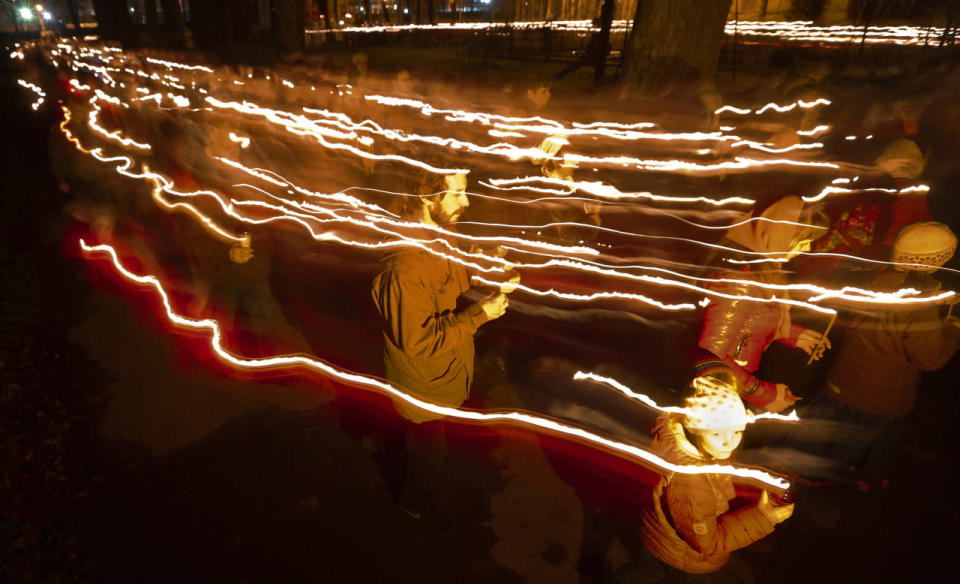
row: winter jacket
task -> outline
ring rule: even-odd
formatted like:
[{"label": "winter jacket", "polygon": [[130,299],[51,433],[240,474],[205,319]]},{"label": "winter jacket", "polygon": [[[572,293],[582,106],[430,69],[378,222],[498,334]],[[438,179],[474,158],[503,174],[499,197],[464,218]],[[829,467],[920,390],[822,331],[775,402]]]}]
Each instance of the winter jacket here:
[{"label": "winter jacket", "polygon": [[[718,251],[713,265],[723,266],[724,270],[713,273],[705,287],[721,294],[710,297],[703,316],[703,322],[698,346],[712,353],[732,369],[739,381],[741,394],[746,401],[760,407],[765,406],[776,398],[776,384],[758,379],[754,374],[759,367],[762,355],[774,340],[796,347],[798,337],[805,327],[791,324],[788,306],[780,303],[752,300],[744,297],[771,298],[775,293],[745,282],[784,283],[781,275],[762,264],[738,264],[721,263],[724,258],[755,260],[757,256],[728,251]],[[720,245],[745,252],[788,252],[797,231],[796,227],[786,222],[797,222],[803,202],[799,197],[785,197],[763,212],[761,217],[770,221],[741,222],[729,230]],[[779,298],[787,297],[786,291],[775,291]],[[719,282],[718,277],[741,282]]]},{"label": "winter jacket", "polygon": [[[887,306],[854,316],[845,335],[828,378],[830,388],[835,398],[847,405],[872,414],[901,416],[910,413],[914,408],[921,372],[940,369],[952,358],[960,338],[960,328],[942,322],[937,306],[900,304]],[[915,283],[906,281],[910,273],[888,269],[880,273],[874,282],[873,288],[883,290],[917,287]]]},{"label": "winter jacket", "polygon": [[[775,525],[753,504],[731,511],[728,504],[736,496],[732,480],[728,475],[672,473],[662,478],[654,491],[651,504],[643,509],[641,520],[641,536],[646,547],[655,557],[676,568],[692,574],[715,572],[726,563],[731,552],[744,547],[772,533]],[[651,450],[669,462],[686,465],[705,463],[705,458],[687,438],[679,419],[675,414],[660,418],[655,429]]]},{"label": "winter jacket", "polygon": [[[702,328],[698,346],[713,354],[730,367],[738,379],[742,397],[751,404],[762,407],[776,399],[776,384],[758,379],[754,374],[759,367],[764,352],[774,340],[795,348],[800,333],[806,328],[799,325],[791,324],[788,306],[772,302],[760,302],[742,298],[746,296],[770,297],[762,288],[742,283],[714,282],[708,288],[724,295],[711,297],[704,311]],[[748,264],[738,273],[723,272],[715,275],[728,279],[762,281],[772,281],[771,275]],[[720,242],[730,246],[731,242]]]},{"label": "winter jacket", "polygon": [[[412,246],[388,257],[385,269],[375,279],[372,292],[376,306],[383,319],[384,357],[387,380],[424,400],[457,407],[466,399],[473,373],[474,351],[473,337],[478,327],[488,319],[479,304],[473,304],[463,310],[456,310],[457,298],[469,288],[469,280],[464,267]],[[398,410],[411,421],[420,422],[440,417],[413,408],[397,401]]]}]

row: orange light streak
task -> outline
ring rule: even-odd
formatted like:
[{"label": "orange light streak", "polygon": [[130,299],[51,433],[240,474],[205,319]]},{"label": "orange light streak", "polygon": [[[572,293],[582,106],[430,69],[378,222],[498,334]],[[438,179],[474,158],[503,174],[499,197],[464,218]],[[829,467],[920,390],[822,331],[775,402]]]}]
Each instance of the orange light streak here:
[{"label": "orange light streak", "polygon": [[[671,406],[661,406],[648,396],[636,392],[616,379],[589,372],[578,371],[573,375],[573,380],[588,380],[608,386],[629,398],[643,403],[653,409],[665,413],[673,413],[687,415],[691,412],[690,408]],[[796,422],[801,421],[795,410],[787,415],[766,412],[759,414],[747,413],[747,423],[752,423],[760,420],[767,419],[788,422]]]},{"label": "orange light streak", "polygon": [[[837,297],[843,293],[836,293],[828,290],[825,297]],[[520,239],[513,239],[517,242],[524,245],[529,245],[532,243],[528,241]],[[576,248],[570,248],[559,246],[559,251],[568,252]],[[229,211],[228,204],[218,198],[218,200],[222,206],[225,206],[225,210]],[[395,232],[385,231],[375,227],[376,229],[384,232],[394,236],[400,235]],[[486,238],[487,240],[500,242],[503,241],[503,238]],[[371,226],[371,222],[359,222],[355,224],[361,224],[367,226]],[[405,226],[404,222],[394,222],[393,224],[396,226]],[[338,219],[348,221],[357,221],[350,218],[346,218],[338,217]],[[595,251],[588,248],[580,248],[587,250],[585,251],[596,253]],[[165,182],[165,191],[169,187],[169,183]],[[123,158],[116,158],[112,160],[130,160]],[[477,257],[481,257],[488,260],[491,259],[481,255]],[[236,200],[231,200],[234,204],[239,204]],[[139,176],[133,174],[127,173],[129,177],[130,176]],[[529,267],[541,267],[543,265],[531,266]],[[185,193],[175,193],[174,194],[182,195]],[[205,193],[211,194],[215,194],[209,191]],[[770,301],[767,299],[762,299],[762,301]],[[241,217],[237,217],[243,220],[247,220]],[[438,241],[445,243],[442,239]],[[491,269],[488,268],[484,271],[488,271]],[[118,168],[118,172],[123,169]],[[451,235],[447,231],[446,235]],[[355,242],[350,242],[350,244],[355,244]],[[772,300],[781,300],[779,299],[769,299]],[[439,240],[435,240],[432,242],[436,242]],[[144,175],[139,175],[140,178]],[[337,217],[335,214],[332,216]],[[285,212],[283,209],[281,212]],[[408,226],[410,224],[405,224]]]},{"label": "orange light streak", "polygon": [[701,465],[680,465],[669,462],[639,447],[595,434],[584,429],[520,411],[492,412],[469,410],[441,405],[417,398],[379,379],[339,369],[319,359],[303,355],[288,355],[263,358],[247,358],[231,352],[222,345],[223,336],[218,322],[212,319],[195,319],[180,315],[173,308],[168,294],[159,279],[152,275],[138,275],[127,269],[120,261],[114,247],[105,244],[89,245],[82,238],[78,244],[85,258],[99,253],[106,255],[118,274],[127,281],[152,288],[161,299],[166,319],[177,327],[208,333],[210,346],[216,356],[227,365],[243,370],[273,370],[279,367],[302,367],[353,386],[375,391],[402,401],[415,408],[437,415],[465,421],[493,423],[509,423],[582,441],[594,447],[600,447],[639,463],[650,464],[662,471],[686,474],[723,474],[752,480],[775,488],[786,489],[791,485],[784,479],[756,469],[717,464]]}]

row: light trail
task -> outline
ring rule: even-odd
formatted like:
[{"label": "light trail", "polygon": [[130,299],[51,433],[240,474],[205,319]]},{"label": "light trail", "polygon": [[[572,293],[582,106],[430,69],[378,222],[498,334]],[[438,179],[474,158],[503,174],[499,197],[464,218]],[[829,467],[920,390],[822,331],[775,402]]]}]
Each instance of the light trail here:
[{"label": "light trail", "polygon": [[17,81],[19,85],[32,91],[38,96],[37,100],[31,104],[31,108],[36,112],[44,102],[47,94],[38,86],[19,78]]},{"label": "light trail", "polygon": [[319,359],[303,355],[289,355],[261,358],[247,358],[227,350],[222,343],[223,335],[218,322],[212,319],[198,319],[182,316],[175,311],[165,288],[156,276],[136,274],[125,267],[119,259],[116,249],[107,244],[89,245],[82,238],[78,243],[84,256],[105,255],[119,276],[128,282],[152,288],[161,300],[166,318],[174,326],[207,334],[213,354],[227,366],[244,370],[271,370],[301,367],[355,387],[375,391],[401,401],[417,409],[437,415],[467,422],[508,423],[576,440],[626,458],[636,463],[652,465],[658,472],[673,472],[683,474],[721,474],[751,480],[776,489],[787,489],[791,484],[784,479],[756,469],[719,464],[681,465],[671,463],[637,446],[595,434],[584,429],[520,411],[492,412],[469,410],[441,405],[417,398],[379,379],[339,369]]},{"label": "light trail", "polygon": [[[665,413],[671,413],[686,415],[690,413],[689,408],[672,406],[661,406],[648,396],[634,391],[618,380],[590,372],[577,371],[573,376],[573,380],[588,380],[605,385],[613,389],[629,398],[643,403],[652,409]],[[788,422],[796,422],[801,421],[795,410],[786,415],[769,412],[758,414],[747,412],[747,423],[752,423],[761,420],[767,419]]]},{"label": "light trail", "polygon": [[[818,42],[830,44],[850,44],[862,42],[869,44],[920,45],[931,43],[939,43],[945,33],[944,27],[892,26],[873,26],[867,27],[851,25],[815,26],[813,21],[751,21],[729,20],[725,26],[725,35],[774,40],[783,43],[801,43]],[[490,30],[538,30],[573,31],[591,33],[601,30],[590,20],[568,20],[564,21],[523,21],[501,22],[440,23],[435,25],[420,25],[348,26],[330,29],[312,29],[304,31],[308,35],[390,33],[398,33],[420,31],[445,32],[466,32]],[[611,24],[611,32],[626,33],[632,28],[632,20],[614,20]]]},{"label": "light trail", "polygon": [[[307,227],[313,237],[319,241],[332,240],[356,247],[372,249],[397,245],[413,245],[433,254],[475,270],[505,272],[508,262],[502,258],[464,252],[454,247],[445,239],[422,240],[405,236],[397,232],[380,228],[377,223],[386,223],[395,227],[421,229],[435,232],[439,235],[462,238],[477,242],[503,243],[508,241],[559,251],[569,251],[576,248],[501,236],[495,237],[468,236],[436,227],[379,217],[366,221],[341,216],[329,209],[315,208],[334,219],[371,229],[400,240],[388,242],[364,243],[348,240],[331,234],[319,235],[302,221],[295,221]],[[116,171],[131,178],[147,178],[157,185],[153,192],[155,200],[169,210],[182,209],[200,220],[206,229],[220,238],[228,241],[241,242],[244,238],[226,231],[195,207],[186,203],[169,203],[158,195],[161,190],[180,196],[197,196],[202,194],[212,196],[226,213],[244,222],[260,224],[280,220],[293,220],[288,209],[259,202],[226,200],[214,191],[179,192],[172,188],[172,181],[145,168],[141,175],[128,171],[134,162],[126,156],[106,157],[100,154],[99,149],[87,150],[74,140],[78,148],[104,162],[119,161]],[[683,282],[652,276],[628,274],[619,270],[595,266],[579,261],[552,259],[541,264],[515,263],[511,265],[519,268],[538,269],[553,267],[562,267],[651,284],[677,287],[708,295],[756,302],[785,304],[831,315],[836,311],[805,302],[785,298],[771,297],[735,296]],[[746,280],[715,278],[708,281],[755,286],[770,290],[816,290],[818,299],[839,299],[856,302],[888,303],[893,302],[935,302],[943,298],[904,299],[896,293],[873,293],[856,289],[831,290],[804,284],[778,285]],[[666,305],[641,294],[608,291],[585,295],[564,293],[554,290],[542,291],[519,285],[520,290],[536,296],[548,296],[571,301],[591,301],[603,298],[610,298],[634,300],[666,310],[695,309],[692,304]],[[258,221],[237,213],[233,206],[242,204],[266,207],[281,213],[281,215]],[[438,252],[427,243],[441,245],[455,254],[500,263],[500,267],[486,267],[454,255]],[[672,275],[696,280],[701,279],[658,268],[649,267]],[[474,275],[477,280],[489,285],[503,284]],[[585,251],[598,253],[590,248],[580,248]],[[685,240],[693,243],[704,244],[695,240]],[[722,246],[710,246],[735,251]],[[65,109],[65,116],[69,116],[69,111]],[[953,293],[944,293],[946,297]]]},{"label": "light trail", "polygon": [[[336,215],[336,213],[332,213],[328,216],[340,221],[352,222],[353,224],[371,228],[389,236],[404,239],[404,237],[394,231],[385,231],[376,225],[376,223],[386,221],[389,225],[392,220],[385,220],[381,218],[374,219],[373,221],[359,221],[353,218],[349,218]],[[232,199],[228,201],[224,201],[221,196],[211,191],[206,191],[201,194],[213,195],[226,212],[231,213],[231,205],[248,204],[261,204],[257,203],[243,202]],[[608,270],[602,275],[612,275],[617,273],[606,268],[598,268],[594,266],[588,266],[580,262],[571,262],[563,266],[573,269],[592,271],[600,269]],[[519,244],[528,246],[534,243],[528,240],[518,239],[506,239],[502,237],[492,237],[488,238],[469,238],[475,241],[487,241],[501,243],[508,241],[512,241]],[[836,291],[817,289],[819,294],[818,298],[839,298],[850,299],[846,290]],[[555,246],[553,251],[558,251],[564,253],[583,253],[587,252],[596,253],[595,250],[588,248],[572,248],[565,246]],[[166,179],[162,179],[163,189],[179,196],[195,196],[201,192],[189,193],[182,193],[174,191],[170,187],[171,183]],[[523,267],[536,268],[548,267],[551,265],[564,265],[562,264],[548,262],[544,264],[523,264]],[[126,172],[130,167],[131,162],[125,167],[118,167],[118,171],[132,177],[141,178],[147,175],[136,175],[132,173]],[[412,224],[396,221],[392,221],[392,227],[408,228]],[[275,206],[270,208],[277,211],[282,215],[289,214],[289,210]],[[753,299],[766,302],[772,301],[788,303],[783,299],[774,298],[770,299]],[[199,218],[203,216],[198,214],[195,208],[185,204],[179,203],[176,205],[183,205],[189,209],[193,209],[193,214]],[[471,267],[485,271],[495,270],[497,268],[480,268],[474,264],[467,264]],[[815,310],[823,310],[820,308],[804,303],[794,305],[803,305],[807,308],[811,308]],[[449,246],[444,240],[431,240],[430,243],[438,243],[442,245]],[[447,236],[456,235],[444,230],[439,230],[438,233]],[[347,241],[340,238],[339,241],[352,245],[358,245],[358,243],[353,241]],[[489,261],[496,261],[481,254],[476,257]],[[265,220],[268,221],[284,219],[285,217],[278,216]],[[234,215],[237,218],[244,221],[250,221],[250,218]],[[679,283],[671,281],[667,281],[674,285],[689,286],[685,283]],[[130,159],[122,158],[114,158],[111,160],[119,160],[127,163]],[[655,280],[657,284],[665,284],[664,278]],[[639,299],[649,300],[647,297],[640,295],[634,295]],[[910,299],[911,302],[922,301],[929,301],[926,299]],[[313,209],[311,210],[327,213],[327,210],[321,209]],[[633,277],[630,275],[625,275],[621,273],[616,277]],[[862,301],[860,294],[853,300]],[[695,279],[681,274],[674,274],[682,277]],[[99,151],[95,154],[98,158],[107,159],[99,155]],[[161,180],[158,174],[151,179]],[[712,292],[700,289],[699,291],[709,294]],[[226,233],[231,239],[236,240],[236,237]],[[543,294],[561,294],[549,291]],[[686,240],[695,243],[703,243],[693,240]],[[315,233],[311,230],[315,238],[319,239]],[[456,253],[463,253],[456,250],[450,249]],[[417,241],[418,245],[424,243],[423,241]],[[292,204],[290,201],[284,200],[285,203]],[[455,258],[454,261],[461,261],[460,258]],[[576,295],[567,295],[568,299]],[[221,231],[220,235],[222,236],[226,234]],[[258,178],[265,178],[261,174]],[[565,296],[559,295],[557,297],[563,298]],[[537,244],[542,246],[542,243],[537,242]],[[206,221],[211,220],[207,216]],[[889,300],[883,299],[884,303]],[[418,229],[423,227],[417,225]],[[750,285],[757,285],[751,282]],[[611,293],[614,294],[624,294],[622,293]]]},{"label": "light trail", "polygon": [[87,125],[98,134],[106,138],[117,142],[124,146],[136,148],[142,150],[153,150],[149,144],[141,143],[129,138],[124,138],[119,131],[110,132],[100,125],[98,119],[99,114],[102,110],[96,103],[98,99],[109,97],[97,90],[97,94],[92,97],[89,102],[92,106],[91,110],[88,114],[88,120]]}]

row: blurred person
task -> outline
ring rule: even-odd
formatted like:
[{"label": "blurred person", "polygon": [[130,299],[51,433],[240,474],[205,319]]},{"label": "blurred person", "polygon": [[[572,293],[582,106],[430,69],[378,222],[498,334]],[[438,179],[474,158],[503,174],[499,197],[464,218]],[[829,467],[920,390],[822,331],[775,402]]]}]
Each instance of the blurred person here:
[{"label": "blurred person", "polygon": [[[291,326],[271,289],[269,279],[272,267],[273,246],[268,230],[260,228],[247,233],[244,241],[228,245],[200,229],[194,229],[195,239],[187,244],[198,248],[191,254],[201,258],[199,264],[190,266],[195,270],[208,273],[194,274],[194,284],[209,280],[209,311],[218,319],[224,332],[234,337],[228,339],[254,351],[260,356],[270,356],[280,353],[311,353],[312,349],[301,333]],[[202,298],[198,298],[194,311],[203,311]],[[239,337],[243,332],[249,336],[244,343]],[[198,241],[202,236],[207,241]]]},{"label": "blurred person", "polygon": [[[938,306],[929,304],[891,304],[854,315],[836,352],[836,358],[827,379],[827,388],[800,409],[801,418],[840,422],[842,434],[832,437],[824,455],[839,464],[841,472],[851,465],[857,467],[853,477],[864,491],[875,485],[886,486],[895,461],[904,417],[913,411],[922,372],[940,369],[952,358],[960,339],[960,322],[954,317],[941,319]],[[932,275],[954,255],[958,239],[946,225],[935,222],[919,222],[903,228],[895,239],[890,259],[900,265],[888,266],[878,273],[871,286],[875,290],[894,291],[904,288],[914,288],[925,294],[937,293],[941,285]]]},{"label": "blurred person", "polygon": [[[907,224],[932,220],[925,191],[908,191],[895,194],[880,192],[868,192],[858,196],[856,204],[851,207],[846,201],[840,201],[826,212],[834,218],[828,232],[811,246],[812,252],[855,255],[871,259],[887,259],[896,234]],[[924,156],[915,142],[906,138],[901,138],[888,145],[876,159],[872,168],[873,179],[855,186],[862,188],[877,187],[893,189],[903,189],[916,184],[925,167]],[[843,262],[842,258],[821,257],[812,261],[819,273],[827,274],[834,271]]]},{"label": "blurred person", "polygon": [[[758,502],[731,509],[731,503],[736,497],[733,480],[729,475],[669,473],[661,477],[641,515],[641,535],[644,553],[615,574],[615,582],[643,582],[710,581],[705,575],[723,568],[733,551],[743,548],[771,534],[777,525],[790,517],[795,509],[793,504],[775,505],[766,491],[762,492]],[[671,463],[681,465],[721,464],[730,458],[740,444],[749,416],[739,395],[737,376],[730,368],[719,365],[695,377],[691,383],[684,401],[685,413],[661,414],[654,427],[651,451]]]},{"label": "blurred person", "polygon": [[[732,297],[712,296],[705,309],[698,346],[711,353],[734,371],[744,400],[757,407],[776,413],[792,406],[799,399],[785,384],[766,381],[755,376],[764,352],[775,341],[800,349],[818,360],[831,342],[816,331],[791,322],[789,307],[782,303],[750,301],[742,296],[771,297],[773,293],[744,283],[708,281],[707,288]],[[812,217],[810,210],[804,210],[801,197],[787,196],[749,214],[749,219],[761,219],[740,222],[729,229],[718,245],[746,252],[777,253],[790,258],[809,249],[811,243],[823,230],[822,226],[802,227],[795,223],[808,223]],[[713,273],[712,278],[724,278],[774,284],[787,283],[778,263],[726,264],[732,267]],[[718,265],[730,256],[743,255],[740,259],[757,260],[757,255],[716,249],[707,264]],[[778,289],[775,294],[782,299],[786,293]]]},{"label": "blurred person", "polygon": [[[419,398],[434,403],[457,407],[468,397],[474,369],[474,336],[480,326],[503,315],[507,306],[506,288],[458,310],[458,298],[471,288],[467,270],[461,265],[413,246],[406,246],[386,258],[385,269],[374,279],[372,292],[374,303],[383,320],[384,360],[387,381]],[[443,426],[438,423],[428,423],[443,417],[396,401],[397,410],[411,423],[404,425],[406,435],[392,443],[394,466],[385,478],[403,510],[416,519],[428,514],[428,520],[444,521],[443,516],[429,499],[441,473],[446,451]],[[468,206],[466,173],[442,175],[422,170],[412,196],[404,198],[403,219],[434,227],[454,224]],[[438,235],[424,230],[431,240]]]},{"label": "blurred person", "polygon": [[[586,225],[552,225],[541,230],[549,239],[566,244],[578,244],[595,240],[598,234],[597,230],[589,226],[601,226],[600,212],[602,207],[601,203],[592,201],[583,201],[581,213],[579,201],[539,202],[533,217],[535,224],[572,223],[582,223]],[[559,188],[567,188],[570,194],[574,193],[576,188],[573,179],[573,174],[578,165],[564,151],[569,144],[567,139],[560,135],[551,135],[544,139],[537,148],[540,153],[532,157],[531,161],[540,167],[541,174],[546,177],[568,183]]]}]

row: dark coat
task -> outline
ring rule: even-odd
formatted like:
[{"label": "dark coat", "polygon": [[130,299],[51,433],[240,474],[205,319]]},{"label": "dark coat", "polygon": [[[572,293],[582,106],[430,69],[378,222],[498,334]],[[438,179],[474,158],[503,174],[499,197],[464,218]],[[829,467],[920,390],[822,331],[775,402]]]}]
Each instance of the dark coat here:
[{"label": "dark coat", "polygon": [[[960,337],[960,328],[942,322],[936,305],[890,305],[855,316],[845,335],[828,378],[832,394],[844,404],[877,415],[906,415],[914,409],[921,372],[934,370],[944,366],[954,354]],[[888,269],[876,277],[873,288],[883,290],[893,290],[915,286],[906,281],[909,273]]]}]

